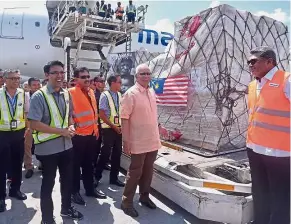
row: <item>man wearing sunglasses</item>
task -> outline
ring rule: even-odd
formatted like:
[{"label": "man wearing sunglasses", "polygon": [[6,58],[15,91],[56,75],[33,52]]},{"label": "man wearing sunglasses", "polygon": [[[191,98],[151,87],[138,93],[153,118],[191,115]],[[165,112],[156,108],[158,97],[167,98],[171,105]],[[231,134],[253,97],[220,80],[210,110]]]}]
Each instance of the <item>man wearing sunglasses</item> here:
[{"label": "man wearing sunglasses", "polygon": [[124,183],[118,179],[118,177],[120,166],[120,162],[122,150],[122,136],[121,132],[120,111],[120,107],[121,95],[120,91],[121,87],[121,78],[119,75],[111,76],[107,80],[110,90],[103,92],[100,97],[99,108],[101,121],[102,135],[102,141],[101,152],[97,162],[95,177],[98,182],[102,177],[102,173],[110,157],[111,152],[111,161],[110,180],[110,184],[122,187],[124,186]]},{"label": "man wearing sunglasses", "polygon": [[48,84],[32,95],[30,102],[30,107],[28,117],[31,129],[35,131],[33,135],[35,146],[35,152],[37,159],[42,163],[42,182],[40,196],[40,201],[42,216],[42,224],[55,224],[53,209],[52,192],[54,187],[57,169],[58,169],[60,174],[61,194],[61,216],[78,220],[83,218],[83,215],[74,208],[71,204],[72,180],[73,161],[72,138],[75,134],[74,122],[72,118],[73,110],[72,100],[68,91],[62,88],[65,76],[64,69],[64,65],[59,61],[53,61],[48,64],[45,76],[48,80]]},{"label": "man wearing sunglasses", "polygon": [[132,217],[137,217],[138,213],[133,205],[133,200],[138,183],[140,196],[139,200],[141,204],[151,209],[155,209],[156,205],[152,201],[149,196],[153,172],[153,165],[157,155],[158,150],[161,146],[159,131],[158,127],[156,98],[153,89],[149,88],[149,84],[151,80],[151,73],[149,68],[145,63],[136,67],[136,77],[137,83],[124,93],[121,105],[121,115],[123,139],[123,151],[131,156],[131,163],[127,173],[126,184],[123,194],[121,207],[124,213]]},{"label": "man wearing sunglasses", "polygon": [[256,79],[249,84],[248,93],[249,125],[247,135],[247,140],[248,154],[251,171],[252,181],[252,193],[254,204],[254,220],[256,224],[290,224],[290,74],[277,68],[276,55],[274,51],[268,47],[258,47],[250,51],[251,56],[249,58],[248,63],[251,73]]},{"label": "man wearing sunglasses", "polygon": [[76,81],[76,86],[69,89],[71,94],[74,108],[73,114],[76,130],[76,135],[72,138],[73,144],[74,157],[73,178],[73,182],[72,201],[77,204],[85,205],[85,201],[80,194],[80,168],[82,168],[82,178],[86,196],[103,199],[106,198],[105,194],[94,189],[93,174],[93,163],[95,156],[98,138],[99,138],[98,121],[98,109],[95,97],[94,92],[90,87],[90,79],[89,70],[84,67],[75,69],[74,73],[74,77]]},{"label": "man wearing sunglasses", "polygon": [[29,109],[29,98],[27,97],[22,89],[18,88],[20,83],[20,72],[17,70],[6,70],[3,75],[6,86],[0,89],[0,212],[4,212],[6,208],[5,200],[6,196],[6,174],[8,171],[11,176],[11,182],[9,192],[9,196],[20,200],[26,200],[27,198],[25,194],[20,191],[22,176],[22,167],[24,152],[24,139],[26,123],[25,119]]}]

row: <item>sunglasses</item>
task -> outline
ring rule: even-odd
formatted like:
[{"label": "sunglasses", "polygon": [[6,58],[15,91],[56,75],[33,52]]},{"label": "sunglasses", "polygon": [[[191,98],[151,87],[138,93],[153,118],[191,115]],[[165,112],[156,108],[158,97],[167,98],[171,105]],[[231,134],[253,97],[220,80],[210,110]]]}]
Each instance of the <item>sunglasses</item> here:
[{"label": "sunglasses", "polygon": [[141,72],[143,73],[139,73],[139,75],[143,76],[147,76],[145,75],[150,76],[151,76],[151,73],[147,72]]},{"label": "sunglasses", "polygon": [[252,60],[248,60],[247,63],[249,65],[253,65],[257,63],[258,61],[258,59],[250,59]]},{"label": "sunglasses", "polygon": [[105,81],[103,80],[98,80],[100,81],[96,81],[94,82],[105,83]]},{"label": "sunglasses", "polygon": [[90,75],[82,75],[84,76],[79,76],[80,79],[90,79]]}]

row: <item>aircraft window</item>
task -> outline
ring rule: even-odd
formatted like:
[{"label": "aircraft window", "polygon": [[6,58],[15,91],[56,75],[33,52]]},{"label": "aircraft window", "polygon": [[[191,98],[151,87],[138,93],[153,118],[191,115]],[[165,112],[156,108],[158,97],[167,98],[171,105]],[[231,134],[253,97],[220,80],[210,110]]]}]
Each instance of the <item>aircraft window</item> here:
[{"label": "aircraft window", "polygon": [[38,27],[40,27],[40,22],[35,22],[35,26]]}]

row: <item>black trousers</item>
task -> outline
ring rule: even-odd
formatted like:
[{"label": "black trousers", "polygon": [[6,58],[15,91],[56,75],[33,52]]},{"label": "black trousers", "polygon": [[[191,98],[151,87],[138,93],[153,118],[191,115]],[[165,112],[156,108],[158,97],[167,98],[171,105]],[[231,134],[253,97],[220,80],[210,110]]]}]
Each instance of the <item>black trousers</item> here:
[{"label": "black trousers", "polygon": [[111,154],[111,165],[110,176],[110,180],[113,181],[117,180],[119,172],[120,166],[120,160],[122,152],[122,135],[115,132],[113,129],[109,128],[104,128],[106,129],[102,129],[102,137],[101,152],[98,159],[96,167],[96,171],[95,176],[96,180],[100,180],[102,177],[102,173],[105,167],[106,163],[108,163]]},{"label": "black trousers", "polygon": [[22,167],[24,152],[24,137],[25,129],[24,130],[4,132],[0,130],[0,200],[4,200],[6,196],[6,174],[8,173],[12,181],[10,187],[11,192],[20,190],[21,183],[22,179]]},{"label": "black trousers", "polygon": [[99,137],[96,143],[95,151],[94,156],[93,164],[94,170],[94,176],[96,172],[97,163],[101,148],[102,138],[101,134],[101,130],[99,130]]},{"label": "black trousers", "polygon": [[250,149],[248,149],[248,155],[250,164],[252,180],[252,193],[254,204],[254,212],[255,224],[290,224],[290,157],[275,157],[262,155],[254,152]]},{"label": "black trousers", "polygon": [[60,177],[61,197],[61,201],[62,205],[61,206],[62,210],[66,210],[71,207],[71,193],[73,166],[73,151],[74,150],[71,149],[58,153],[50,155],[41,156],[36,154],[37,159],[41,162],[43,170],[42,171],[42,177],[43,175],[42,181],[40,199],[41,208],[43,221],[51,222],[53,216],[53,209],[52,192],[55,182],[57,168],[59,169]]},{"label": "black trousers", "polygon": [[74,155],[73,156],[73,188],[72,193],[76,193],[80,191],[80,168],[82,168],[82,176],[84,188],[87,193],[93,192],[94,188],[93,177],[93,164],[94,160],[96,157],[96,149],[98,142],[95,136],[91,135],[92,136],[81,136],[77,135],[72,138]]}]

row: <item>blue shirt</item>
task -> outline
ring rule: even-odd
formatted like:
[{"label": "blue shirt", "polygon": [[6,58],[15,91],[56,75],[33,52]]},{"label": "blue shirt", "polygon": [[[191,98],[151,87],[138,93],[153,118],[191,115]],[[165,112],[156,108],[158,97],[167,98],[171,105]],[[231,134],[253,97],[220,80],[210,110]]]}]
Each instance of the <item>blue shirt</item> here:
[{"label": "blue shirt", "polygon": [[[45,124],[50,125],[51,118],[49,109],[45,99],[43,95],[39,90],[32,95],[30,105],[28,116],[28,120],[32,120],[39,121]],[[40,144],[35,145],[35,154],[41,156],[56,154],[72,148],[72,143],[71,138],[64,137],[60,137]],[[66,104],[64,96],[64,91],[62,88],[59,92],[55,92],[53,88],[48,84],[47,85],[48,91],[52,94],[63,118],[65,116]],[[71,97],[70,98],[69,113],[69,117],[72,118],[73,109],[73,105]]]},{"label": "blue shirt", "polygon": [[[17,89],[15,94],[14,97],[11,97],[9,93],[5,90],[6,95],[9,108],[11,115],[13,115],[15,111],[16,107],[16,102],[17,104],[16,100],[18,96],[19,92],[20,94],[20,89]],[[25,94],[24,99],[24,112],[27,113],[28,113],[29,107],[29,96],[26,95],[28,94]],[[4,89],[6,88],[4,87],[3,87]]]},{"label": "blue shirt", "polygon": [[[110,110],[111,112],[109,105],[108,99],[104,92],[102,92],[100,97],[99,104],[99,110],[103,110],[105,113],[108,119],[110,116]],[[110,89],[109,92],[110,93],[112,97],[116,108],[117,108],[117,113],[119,110],[119,101],[121,100],[120,98],[118,102],[118,93],[112,92]]]}]

